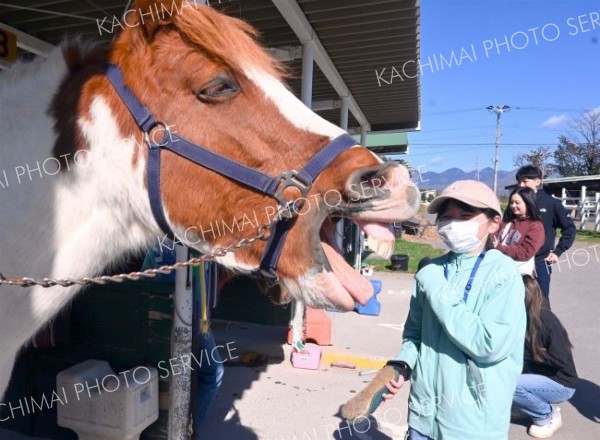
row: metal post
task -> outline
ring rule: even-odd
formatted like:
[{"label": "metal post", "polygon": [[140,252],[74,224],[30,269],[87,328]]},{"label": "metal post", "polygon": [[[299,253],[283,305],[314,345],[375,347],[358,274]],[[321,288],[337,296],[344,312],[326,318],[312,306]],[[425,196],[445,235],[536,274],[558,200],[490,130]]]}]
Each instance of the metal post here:
[{"label": "metal post", "polygon": [[301,98],[302,102],[309,108],[312,108],[313,77],[314,63],[314,45],[312,41],[302,43],[302,75]]},{"label": "metal post", "polygon": [[[191,282],[191,270],[177,270],[175,282],[174,314],[171,341],[171,358],[179,358],[183,355],[189,356],[193,349],[192,344],[193,330],[192,326],[193,318],[193,292]],[[183,368],[183,372],[177,375],[173,374],[170,379],[169,395],[170,393],[168,428],[168,440],[190,440],[192,375],[190,370]],[[176,245],[176,261],[186,261],[189,257],[189,251],[186,247]],[[208,0],[195,0],[196,3],[206,5]]]},{"label": "metal post", "polygon": [[[365,235],[362,231],[357,228],[354,237],[354,245],[356,250],[355,255],[354,266],[356,270],[360,271],[362,264],[362,252],[364,248],[364,239]],[[360,145],[367,147],[367,130],[365,126],[361,124],[360,137]]]},{"label": "metal post", "polygon": [[[353,223],[347,219],[343,219],[338,222],[338,237],[340,237],[341,245],[345,259],[350,265],[355,266],[356,262],[356,258],[355,256],[357,249],[358,228]],[[340,116],[340,127],[345,130],[348,131],[349,109],[349,100],[347,96],[341,97]]]},{"label": "metal post", "polygon": [[366,147],[367,139],[367,132],[366,127],[362,126],[361,125],[360,139],[360,143],[361,145]]},{"label": "metal post", "polygon": [[486,109],[491,111],[496,114],[497,118],[496,123],[496,139],[494,161],[494,181],[493,190],[496,195],[497,193],[497,181],[498,171],[500,139],[500,118],[503,113],[510,110],[510,107],[506,105],[501,106],[497,105],[495,106],[488,106]]},{"label": "metal post", "polygon": [[[192,350],[193,295],[187,270],[178,270],[176,274],[173,325],[171,339],[171,356],[178,359],[183,355],[189,356]],[[169,428],[169,440],[185,440],[189,439],[188,429],[190,421],[191,371],[184,368],[181,374],[171,376],[170,389]],[[188,257],[188,249],[182,246],[176,246],[176,255],[177,261],[187,261]]]},{"label": "metal post", "polygon": [[587,187],[582,185],[581,189],[579,206],[580,216],[581,221],[580,222],[580,227],[579,229],[583,230],[585,227],[585,223],[587,222],[588,212],[585,207],[586,203],[586,193]]},{"label": "metal post", "polygon": [[[349,235],[347,231],[350,222],[342,218],[337,224],[337,234],[336,234],[338,243],[343,251],[347,261],[348,259],[348,246],[351,246],[349,239]],[[347,97],[341,97],[340,116],[340,127],[347,131],[348,129],[348,116],[349,112],[348,99]]]},{"label": "metal post", "polygon": [[596,232],[600,231],[600,192],[596,192],[595,197],[595,229],[594,227],[595,232]]},{"label": "metal post", "polygon": [[[301,100],[308,108],[312,108],[313,79],[314,61],[314,43],[311,41],[305,41],[302,45],[302,72],[301,95]],[[304,327],[305,305],[303,301],[299,300],[295,300],[292,304],[291,311],[291,318],[290,325],[292,329],[292,343],[294,347],[297,342],[302,342],[304,335]]]},{"label": "metal post", "polygon": [[346,130],[347,132],[348,128],[349,104],[348,97],[341,97],[340,118],[340,127],[345,130]]},{"label": "metal post", "polygon": [[496,142],[495,146],[494,165],[494,177],[493,190],[496,195],[497,193],[497,180],[498,172],[499,152],[500,130],[500,117],[501,113],[497,113],[496,130]]}]

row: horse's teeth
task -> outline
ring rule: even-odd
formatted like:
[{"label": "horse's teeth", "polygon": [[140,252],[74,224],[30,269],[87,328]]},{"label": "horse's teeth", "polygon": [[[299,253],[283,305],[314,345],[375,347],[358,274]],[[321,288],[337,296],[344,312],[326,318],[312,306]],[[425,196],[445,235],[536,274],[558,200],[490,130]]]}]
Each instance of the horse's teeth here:
[{"label": "horse's teeth", "polygon": [[366,241],[366,245],[371,249],[379,256],[383,258],[388,258],[393,254],[394,241],[381,240],[374,237],[369,236]]}]

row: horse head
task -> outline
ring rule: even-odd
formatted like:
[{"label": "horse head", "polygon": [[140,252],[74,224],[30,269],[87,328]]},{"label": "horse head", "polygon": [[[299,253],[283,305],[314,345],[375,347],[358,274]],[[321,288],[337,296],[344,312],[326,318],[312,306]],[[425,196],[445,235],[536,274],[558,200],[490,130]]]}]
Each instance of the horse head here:
[{"label": "horse head", "polygon": [[[273,176],[301,169],[326,145],[346,132],[312,112],[284,85],[285,70],[256,41],[256,31],[246,23],[195,3],[177,0],[136,0],[134,8],[123,16],[123,28],[109,50],[108,60],[122,71],[124,83],[162,125],[153,131],[165,131],[155,136],[162,139],[167,131],[248,167]],[[403,166],[383,162],[365,148],[356,145],[337,155],[315,180],[306,195],[294,185],[282,192],[287,200],[303,196],[303,203],[288,233],[276,269],[281,285],[288,294],[316,307],[332,304],[344,309],[352,309],[356,301],[364,303],[372,292],[370,284],[345,262],[335,241],[336,219],[344,217],[352,220],[373,239],[380,253],[390,255],[394,237],[385,225],[414,215],[420,202],[419,192]],[[275,199],[169,151],[164,151],[161,158],[160,187],[162,206],[168,226],[183,243],[203,252],[237,243],[241,238],[254,236],[259,225],[272,222],[278,214]],[[88,94],[101,93],[105,100],[92,111],[99,116],[106,106],[114,117],[122,138],[139,137],[140,131],[127,109],[104,76],[100,75],[87,82]],[[258,241],[253,245],[219,258],[218,262],[234,271],[248,273],[258,268],[266,242]],[[129,162],[144,188],[149,188],[144,166],[148,158],[148,149],[133,148]],[[155,220],[148,226],[156,237],[163,236]],[[144,209],[149,212],[147,198]]]}]

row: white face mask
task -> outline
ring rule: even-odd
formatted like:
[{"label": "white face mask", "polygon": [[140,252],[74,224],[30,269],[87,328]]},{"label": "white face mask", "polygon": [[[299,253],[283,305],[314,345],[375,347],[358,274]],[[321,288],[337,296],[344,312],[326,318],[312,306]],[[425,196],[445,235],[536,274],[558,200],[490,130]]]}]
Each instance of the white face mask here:
[{"label": "white face mask", "polygon": [[438,232],[441,238],[451,251],[458,254],[462,254],[470,252],[478,248],[482,242],[478,237],[479,225],[488,221],[481,222],[466,220],[446,220],[438,223]]}]

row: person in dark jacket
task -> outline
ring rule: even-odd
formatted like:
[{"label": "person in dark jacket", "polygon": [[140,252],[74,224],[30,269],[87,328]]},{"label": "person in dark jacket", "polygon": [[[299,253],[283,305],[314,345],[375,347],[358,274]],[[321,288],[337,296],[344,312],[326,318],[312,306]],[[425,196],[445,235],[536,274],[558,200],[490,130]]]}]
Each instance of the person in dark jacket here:
[{"label": "person in dark jacket", "polygon": [[[549,305],[550,280],[552,269],[551,265],[557,262],[560,256],[571,247],[575,239],[576,229],[572,220],[568,217],[565,209],[559,200],[553,198],[540,188],[542,176],[540,168],[527,164],[519,169],[516,176],[519,186],[532,188],[536,193],[536,201],[538,205],[544,226],[545,242],[535,257],[536,278],[541,288],[543,294]],[[561,238],[555,246],[557,227],[561,232]]]},{"label": "person in dark jacket", "polygon": [[499,231],[492,239],[493,246],[516,261],[522,273],[530,275],[534,274],[534,258],[545,242],[544,228],[535,198],[535,193],[532,189],[525,187],[516,187],[509,196],[509,205],[505,211]]},{"label": "person in dark jacket", "polygon": [[557,317],[545,306],[539,285],[530,275],[522,275],[525,287],[525,300],[527,312],[527,328],[525,341],[524,362],[523,373],[517,385],[513,398],[513,404],[532,419],[533,423],[528,430],[529,435],[536,438],[550,438],[562,425],[562,420],[559,408],[551,405],[567,401],[574,395],[578,378],[571,351],[572,346],[567,333]]}]

